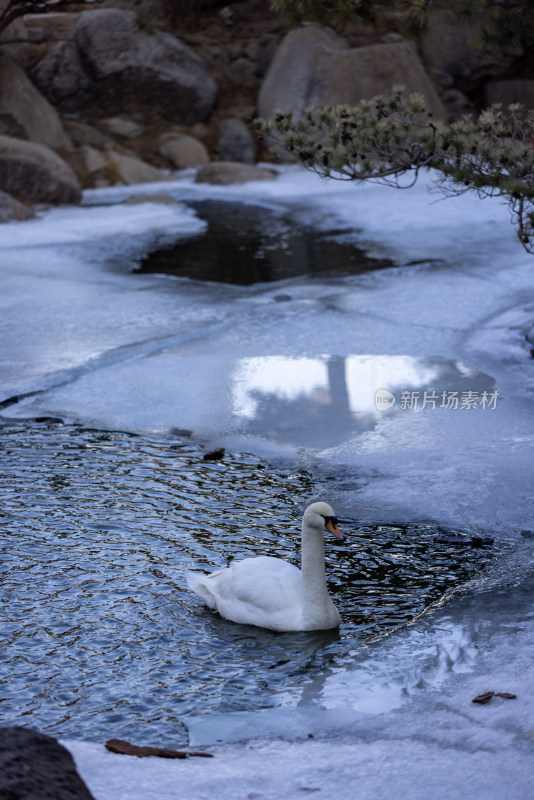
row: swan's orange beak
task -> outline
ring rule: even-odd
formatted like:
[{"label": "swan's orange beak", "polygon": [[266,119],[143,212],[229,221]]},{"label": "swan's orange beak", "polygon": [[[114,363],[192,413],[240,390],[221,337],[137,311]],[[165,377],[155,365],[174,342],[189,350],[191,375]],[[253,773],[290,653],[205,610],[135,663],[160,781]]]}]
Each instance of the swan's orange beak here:
[{"label": "swan's orange beak", "polygon": [[327,530],[333,534],[342,541],[344,541],[346,537],[339,529],[337,526],[337,519],[330,517],[325,520],[325,526]]}]

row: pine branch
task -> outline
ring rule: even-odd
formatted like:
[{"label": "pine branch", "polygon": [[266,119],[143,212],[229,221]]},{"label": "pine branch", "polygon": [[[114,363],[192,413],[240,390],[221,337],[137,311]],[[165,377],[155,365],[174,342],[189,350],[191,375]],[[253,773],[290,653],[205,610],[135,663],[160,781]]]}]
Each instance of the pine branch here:
[{"label": "pine branch", "polygon": [[505,114],[499,105],[486,110],[474,121],[467,117],[450,125],[434,122],[421,95],[406,96],[400,87],[390,96],[379,96],[361,102],[354,108],[343,106],[307,109],[302,118],[294,118],[292,112],[278,112],[271,121],[257,120],[255,124],[276,154],[288,153],[305,167],[324,177],[342,180],[376,181],[399,187],[404,176],[410,174],[413,185],[421,168],[433,168],[438,174],[437,186],[447,194],[454,195],[473,189],[480,197],[499,196],[507,200],[522,244],[530,252],[534,252],[534,112],[526,112],[517,104],[510,106]]}]

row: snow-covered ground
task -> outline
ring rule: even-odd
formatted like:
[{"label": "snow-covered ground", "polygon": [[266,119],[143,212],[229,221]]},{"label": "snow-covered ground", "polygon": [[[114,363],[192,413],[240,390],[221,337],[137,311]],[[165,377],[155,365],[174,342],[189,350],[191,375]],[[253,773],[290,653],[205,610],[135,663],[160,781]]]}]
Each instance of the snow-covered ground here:
[{"label": "snow-covered ground", "polygon": [[[467,196],[445,200],[427,192],[427,178],[403,193],[378,186],[321,182],[314,176],[287,167],[276,181],[221,188],[195,184],[190,173],[163,188],[179,197],[217,197],[263,204],[274,212],[292,207],[315,225],[354,230],[371,253],[394,258],[399,268],[345,279],[299,279],[250,287],[203,285],[166,276],[129,274],[131,262],[155,242],[201,230],[203,223],[184,207],[157,203],[117,204],[130,194],[161,194],[162,186],[89,192],[86,207],[49,211],[37,221],[1,226],[0,401],[17,395],[20,400],[1,409],[5,416],[31,417],[49,414],[106,427],[151,432],[189,429],[204,442],[312,467],[339,515],[362,520],[432,521],[490,534],[509,548],[481,585],[354,656],[354,669],[330,676],[303,696],[298,707],[188,721],[192,746],[207,746],[216,758],[171,762],[112,755],[95,743],[69,742],[82,774],[97,800],[227,797],[333,796],[436,798],[525,798],[533,795],[534,621],[532,612],[534,415],[534,366],[527,337],[534,327],[534,259],[519,246],[504,205]],[[517,700],[495,698],[485,707],[470,703],[473,696],[487,690],[517,693]],[[396,403],[377,408],[376,391]]]}]

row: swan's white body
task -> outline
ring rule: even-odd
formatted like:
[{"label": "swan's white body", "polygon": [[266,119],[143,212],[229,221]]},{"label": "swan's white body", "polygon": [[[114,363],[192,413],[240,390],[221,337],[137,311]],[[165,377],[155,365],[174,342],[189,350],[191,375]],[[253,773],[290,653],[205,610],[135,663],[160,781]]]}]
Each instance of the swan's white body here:
[{"label": "swan's white body", "polygon": [[326,582],[323,534],[325,526],[339,538],[344,538],[337,528],[333,510],[327,503],[315,503],[306,509],[302,524],[302,571],[282,559],[266,556],[245,559],[219,571],[207,575],[194,572],[186,572],[186,579],[191,589],[202,598],[210,608],[215,609],[225,618],[238,623],[254,625],[277,631],[325,630],[337,627],[340,622],[340,616],[329,595]]}]

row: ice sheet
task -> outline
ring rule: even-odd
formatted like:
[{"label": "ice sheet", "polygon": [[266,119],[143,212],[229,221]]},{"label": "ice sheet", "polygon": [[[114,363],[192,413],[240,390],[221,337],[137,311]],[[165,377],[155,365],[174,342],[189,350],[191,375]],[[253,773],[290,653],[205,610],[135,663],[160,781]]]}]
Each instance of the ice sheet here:
[{"label": "ice sheet", "polygon": [[221,800],[299,798],[314,793],[326,800],[336,800],[341,795],[356,791],[360,800],[384,800],[392,794],[417,800],[428,800],[429,795],[439,800],[454,800],[467,797],[471,800],[524,800],[532,794],[531,754],[510,746],[508,733],[505,746],[498,744],[499,732],[506,728],[506,722],[491,735],[480,721],[473,726],[475,736],[471,738],[465,724],[458,729],[453,726],[462,714],[455,708],[450,714],[444,711],[434,716],[436,725],[448,728],[451,737],[458,733],[466,738],[457,745],[447,737],[431,736],[426,726],[395,736],[361,741],[355,737],[354,743],[341,745],[336,742],[304,742],[288,746],[277,741],[259,746],[253,744],[220,752],[217,759],[192,759],[184,762],[161,764],[139,762],[126,765],[117,762],[122,756],[112,756],[94,745],[78,745],[74,750],[77,762],[96,800],[175,800],[177,789],[191,800],[209,800],[215,794]]}]

